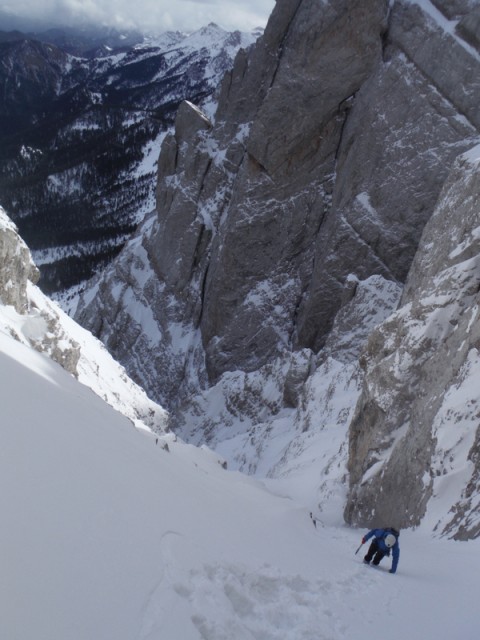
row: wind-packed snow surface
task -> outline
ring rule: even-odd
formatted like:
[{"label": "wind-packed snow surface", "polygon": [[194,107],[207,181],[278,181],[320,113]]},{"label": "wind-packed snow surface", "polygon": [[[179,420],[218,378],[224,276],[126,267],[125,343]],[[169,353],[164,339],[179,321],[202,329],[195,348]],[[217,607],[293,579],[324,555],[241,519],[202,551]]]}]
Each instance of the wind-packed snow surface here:
[{"label": "wind-packed snow surface", "polygon": [[1,330],[0,335],[1,416],[0,438],[1,582],[0,605],[0,637],[11,640],[299,640],[452,638],[477,639],[480,620],[476,597],[480,564],[480,541],[464,543],[433,539],[418,530],[401,533],[401,558],[396,575],[362,565],[363,550],[354,555],[364,531],[314,525],[307,511],[288,498],[274,495],[275,484],[268,491],[261,483],[225,469],[210,451],[176,442],[171,435],[158,436],[138,429],[58,365]]}]

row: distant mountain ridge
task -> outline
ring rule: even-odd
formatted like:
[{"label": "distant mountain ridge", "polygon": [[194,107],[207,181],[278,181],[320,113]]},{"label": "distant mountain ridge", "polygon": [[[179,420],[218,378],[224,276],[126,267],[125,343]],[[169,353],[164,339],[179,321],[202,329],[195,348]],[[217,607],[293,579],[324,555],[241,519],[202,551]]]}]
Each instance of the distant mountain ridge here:
[{"label": "distant mountain ridge", "polygon": [[26,35],[30,38],[49,44],[53,44],[67,53],[78,57],[93,58],[127,50],[134,46],[142,43],[144,39],[143,34],[135,30],[118,31],[117,29],[108,27],[97,27],[90,25],[83,28],[69,27],[56,27],[41,31],[28,32]]},{"label": "distant mountain ridge", "polygon": [[178,105],[185,99],[204,104],[213,97],[222,77],[231,66],[238,49],[254,42],[258,34],[229,33],[213,24],[191,34],[172,32],[156,37],[99,30],[95,33],[74,30],[45,32],[33,38],[24,34],[5,34],[0,40],[0,85],[3,89],[0,104],[0,201],[15,221],[32,250],[41,272],[40,286],[50,293],[67,288],[87,279],[118,252],[144,215],[154,207],[155,167],[161,140],[172,123]]}]

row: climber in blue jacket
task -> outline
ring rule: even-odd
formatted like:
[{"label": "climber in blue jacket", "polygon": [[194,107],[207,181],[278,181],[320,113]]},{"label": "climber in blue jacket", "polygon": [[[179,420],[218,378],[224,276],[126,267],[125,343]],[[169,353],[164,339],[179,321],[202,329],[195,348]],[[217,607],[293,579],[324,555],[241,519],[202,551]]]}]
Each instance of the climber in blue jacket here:
[{"label": "climber in blue jacket", "polygon": [[390,573],[395,574],[398,564],[400,554],[399,539],[400,532],[393,528],[385,528],[383,529],[374,529],[368,532],[362,539],[362,545],[372,537],[374,538],[364,558],[364,562],[369,565],[371,561],[376,567],[385,556],[389,556],[392,551],[392,563]]}]

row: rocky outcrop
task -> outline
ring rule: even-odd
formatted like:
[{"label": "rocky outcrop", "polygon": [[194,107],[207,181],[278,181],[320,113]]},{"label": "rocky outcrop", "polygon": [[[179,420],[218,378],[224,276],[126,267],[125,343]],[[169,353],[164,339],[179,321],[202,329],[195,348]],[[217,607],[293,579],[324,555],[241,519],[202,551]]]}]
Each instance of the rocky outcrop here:
[{"label": "rocky outcrop", "polygon": [[399,527],[418,525],[426,515],[438,531],[462,539],[480,536],[478,511],[479,467],[478,445],[480,426],[478,379],[480,371],[480,213],[478,206],[480,194],[480,146],[457,162],[441,194],[434,214],[426,227],[406,284],[400,308],[372,333],[362,360],[365,371],[365,384],[350,430],[349,472],[351,489],[346,511],[346,521],[364,526],[380,522],[390,522]]},{"label": "rocky outcrop", "polygon": [[27,307],[27,281],[37,282],[39,278],[39,272],[34,264],[29,250],[25,243],[19,238],[16,227],[0,207],[0,262],[3,266],[0,270],[0,299],[3,304],[13,306],[18,313],[24,312]]},{"label": "rocky outcrop", "polygon": [[476,6],[478,4],[477,0],[432,0],[432,4],[450,20],[459,19],[470,13]]},{"label": "rocky outcrop", "polygon": [[461,19],[457,27],[459,34],[468,42],[478,50],[480,50],[480,7],[476,6],[474,9]]},{"label": "rocky outcrop", "polygon": [[[25,317],[22,333],[25,340],[37,350],[47,355],[72,374],[78,375],[77,366],[79,358],[79,345],[64,333],[53,314],[35,306],[32,311],[32,301],[29,287],[37,282],[39,278],[39,272],[32,259],[30,250],[18,234],[18,230],[2,208],[0,208],[0,256],[2,267],[0,271],[0,302],[4,305],[11,305],[17,314]],[[17,330],[9,330],[17,339],[22,340]]]}]

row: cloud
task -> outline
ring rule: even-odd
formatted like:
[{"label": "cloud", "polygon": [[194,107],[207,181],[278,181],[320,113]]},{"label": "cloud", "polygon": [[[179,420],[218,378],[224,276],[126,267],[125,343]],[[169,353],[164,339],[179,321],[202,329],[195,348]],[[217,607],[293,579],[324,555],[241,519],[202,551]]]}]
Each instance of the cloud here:
[{"label": "cloud", "polygon": [[249,30],[257,26],[264,26],[276,0],[4,0],[0,0],[0,10],[11,15],[31,19],[37,19],[50,24],[63,24],[70,25],[85,21],[119,27],[138,27],[160,32],[171,29],[188,30],[198,29],[212,21],[227,29]]}]

